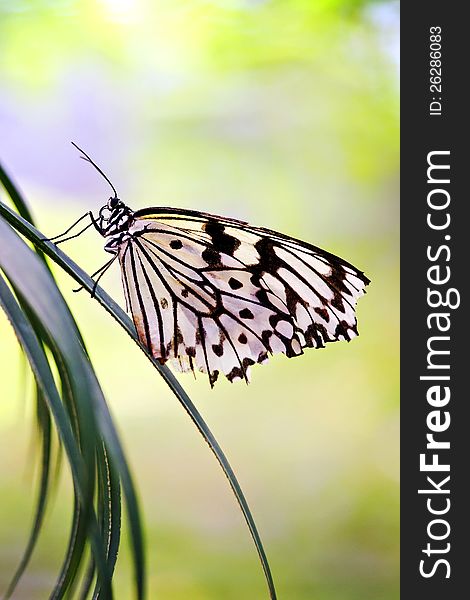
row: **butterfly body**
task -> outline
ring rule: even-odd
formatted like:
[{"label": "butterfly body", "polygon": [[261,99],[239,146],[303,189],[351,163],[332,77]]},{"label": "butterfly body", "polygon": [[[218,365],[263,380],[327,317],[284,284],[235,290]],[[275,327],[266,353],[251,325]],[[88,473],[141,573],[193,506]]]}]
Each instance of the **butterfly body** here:
[{"label": "butterfly body", "polygon": [[207,373],[212,386],[222,372],[230,381],[249,378],[251,365],[266,362],[271,354],[280,352],[289,357],[301,355],[305,347],[322,348],[328,342],[351,339],[357,335],[355,305],[369,281],[365,275],[347,262],[314,246],[268,229],[254,227],[245,222],[197,211],[163,207],[133,211],[115,196],[100,211],[94,225],[107,240],[105,250],[119,257],[126,301],[140,339],[161,363],[170,361],[175,368],[184,372],[197,370]]},{"label": "butterfly body", "polygon": [[107,204],[102,207],[99,212],[99,217],[94,222],[95,226],[103,237],[110,238],[105,245],[104,250],[113,254],[117,254],[120,246],[129,236],[128,231],[133,221],[133,211],[120,200],[112,196]]}]

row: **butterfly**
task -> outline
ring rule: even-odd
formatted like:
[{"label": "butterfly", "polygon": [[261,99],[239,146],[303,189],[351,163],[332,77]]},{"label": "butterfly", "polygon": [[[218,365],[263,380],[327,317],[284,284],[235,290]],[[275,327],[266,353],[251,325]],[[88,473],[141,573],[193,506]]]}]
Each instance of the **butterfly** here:
[{"label": "butterfly", "polygon": [[251,366],[265,363],[271,354],[282,353],[290,358],[303,354],[304,348],[323,348],[326,343],[351,339],[358,335],[355,311],[357,301],[370,281],[363,273],[341,258],[310,244],[266,228],[252,226],[242,221],[193,210],[163,207],[132,211],[118,196],[112,183],[86,153],[74,144],[84,159],[91,163],[109,183],[114,194],[100,210],[96,219],[90,211],[54,240],[65,235],[80,221],[88,216],[91,221],[77,236],[92,225],[107,240],[104,249],[114,257],[91,277],[99,275],[94,286],[115,260],[119,260],[126,303],[140,340],[162,364],[168,362],[178,371],[207,373],[211,388],[222,373],[231,382],[239,379],[249,382]]}]

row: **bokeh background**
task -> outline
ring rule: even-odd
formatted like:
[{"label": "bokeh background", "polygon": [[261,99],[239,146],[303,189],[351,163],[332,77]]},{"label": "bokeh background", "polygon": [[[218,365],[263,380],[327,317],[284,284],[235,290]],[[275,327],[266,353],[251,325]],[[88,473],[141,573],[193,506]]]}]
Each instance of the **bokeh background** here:
[{"label": "bokeh background", "polygon": [[[106,184],[69,144],[72,139],[87,150],[111,177],[122,199],[135,209],[155,205],[187,207],[237,217],[296,236],[342,256],[368,273],[373,282],[358,307],[360,338],[290,360],[281,356],[254,370],[252,385],[221,383],[211,392],[205,377],[178,376],[228,454],[248,498],[268,553],[280,599],[387,600],[398,596],[398,3],[360,0],[0,0],[0,158],[26,194],[40,228],[48,235],[58,234],[87,209],[97,210],[110,194]],[[138,349],[86,293],[72,294],[73,281],[54,270],[82,330],[132,464],[145,518],[150,598],[209,600],[267,597],[257,556],[237,505],[211,453],[175,399]],[[30,390],[13,333],[0,313],[0,595],[18,561],[30,527],[35,475]],[[60,565],[70,527],[71,485],[65,468],[35,556],[14,598],[27,600],[46,599]],[[92,231],[62,248],[91,273],[107,260],[97,233]],[[117,598],[131,598],[131,573],[125,539],[116,574]],[[103,286],[123,305],[118,268],[104,278]]]}]

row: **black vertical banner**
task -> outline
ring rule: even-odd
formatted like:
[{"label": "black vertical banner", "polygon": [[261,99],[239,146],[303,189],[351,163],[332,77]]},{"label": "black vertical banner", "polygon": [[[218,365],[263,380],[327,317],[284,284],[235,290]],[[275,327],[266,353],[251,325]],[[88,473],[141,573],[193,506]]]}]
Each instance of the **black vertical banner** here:
[{"label": "black vertical banner", "polygon": [[401,222],[401,437],[401,599],[405,600],[469,598],[470,560],[470,397],[466,380],[470,381],[470,325],[468,314],[470,239],[469,231],[470,198],[469,105],[467,78],[469,73],[468,22],[464,15],[465,3],[429,1],[425,2],[403,2],[401,10],[401,116],[402,171]]}]

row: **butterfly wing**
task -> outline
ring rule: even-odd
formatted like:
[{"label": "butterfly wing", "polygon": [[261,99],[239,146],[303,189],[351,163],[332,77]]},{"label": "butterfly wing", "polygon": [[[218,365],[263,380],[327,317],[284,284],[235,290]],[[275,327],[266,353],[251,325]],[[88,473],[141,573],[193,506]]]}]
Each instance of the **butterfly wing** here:
[{"label": "butterfly wing", "polygon": [[129,229],[130,239],[121,245],[119,253],[126,300],[141,340],[162,363],[170,360],[177,369],[184,371],[197,369],[208,374],[212,386],[221,372],[231,381],[241,377],[248,380],[251,365],[265,362],[270,354],[280,352],[292,357],[303,353],[305,347],[321,348],[328,342],[351,339],[357,335],[355,306],[369,280],[353,266],[333,255],[306,243],[267,229],[253,227],[240,221],[194,211],[163,208],[138,211],[134,215],[135,220]]}]

